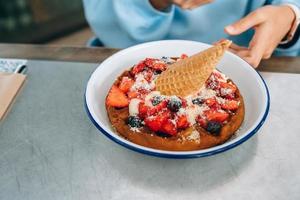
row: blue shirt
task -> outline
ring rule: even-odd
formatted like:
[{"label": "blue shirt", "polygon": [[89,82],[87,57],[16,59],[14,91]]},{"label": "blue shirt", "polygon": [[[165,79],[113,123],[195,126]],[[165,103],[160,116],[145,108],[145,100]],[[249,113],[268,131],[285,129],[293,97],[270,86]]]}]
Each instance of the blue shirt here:
[{"label": "blue shirt", "polygon": [[[168,39],[182,39],[198,41],[207,43],[211,43],[217,41],[222,38],[227,38],[240,45],[247,46],[253,34],[253,30],[248,31],[238,36],[229,36],[224,31],[224,27],[240,19],[252,11],[267,4],[279,5],[285,3],[292,3],[300,8],[300,0],[217,0],[211,3],[192,10],[184,10],[174,5],[163,12],[159,11],[152,7],[148,0],[83,0],[84,4],[85,12],[86,17],[93,31],[105,46],[118,48],[122,48],[149,41]],[[275,54],[280,55],[288,55],[293,56],[300,55],[300,40],[288,49],[276,49]]]}]

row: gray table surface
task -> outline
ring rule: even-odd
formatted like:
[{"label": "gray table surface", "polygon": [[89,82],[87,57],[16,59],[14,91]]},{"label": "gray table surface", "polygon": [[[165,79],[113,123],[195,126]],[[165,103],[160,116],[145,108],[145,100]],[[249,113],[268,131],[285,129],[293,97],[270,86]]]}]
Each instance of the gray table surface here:
[{"label": "gray table surface", "polygon": [[265,124],[258,134],[236,148],[221,154],[200,159],[176,160],[151,157],[130,151],[114,143],[102,135],[98,131],[88,119],[83,106],[83,95],[86,83],[90,74],[98,64],[58,62],[29,61],[28,81],[8,116],[0,125],[0,199],[28,199],[32,200],[41,199],[188,199],[300,199],[300,130],[299,126],[300,112],[300,74],[262,73],[269,86],[271,97],[271,105],[270,114]]}]

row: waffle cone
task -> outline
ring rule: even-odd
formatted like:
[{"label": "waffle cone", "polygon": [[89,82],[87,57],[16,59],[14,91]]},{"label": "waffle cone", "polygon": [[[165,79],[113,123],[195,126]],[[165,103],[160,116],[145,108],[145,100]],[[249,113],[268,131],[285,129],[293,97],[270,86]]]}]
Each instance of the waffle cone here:
[{"label": "waffle cone", "polygon": [[156,83],[156,90],[160,91],[163,95],[175,95],[183,97],[189,95],[198,91],[204,84],[211,74],[215,68],[217,64],[221,59],[225,52],[231,44],[231,41],[226,40],[219,43],[214,46],[196,54],[190,57],[179,61],[169,66],[167,70],[161,73],[161,75],[157,78]]}]

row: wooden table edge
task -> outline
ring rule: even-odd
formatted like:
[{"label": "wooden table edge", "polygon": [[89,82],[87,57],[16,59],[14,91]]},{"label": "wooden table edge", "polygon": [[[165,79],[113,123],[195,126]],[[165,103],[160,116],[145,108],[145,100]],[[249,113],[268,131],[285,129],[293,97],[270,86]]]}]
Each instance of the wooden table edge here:
[{"label": "wooden table edge", "polygon": [[[39,45],[25,44],[6,44],[0,43],[0,58],[17,58],[22,59],[45,60],[58,61],[77,62],[96,63],[100,63],[108,57],[115,53],[121,49],[106,48],[102,47],[90,47],[68,46]],[[267,72],[289,73],[293,73],[300,74],[300,57],[273,57],[267,60],[263,60],[258,68],[257,67],[258,71]]]}]

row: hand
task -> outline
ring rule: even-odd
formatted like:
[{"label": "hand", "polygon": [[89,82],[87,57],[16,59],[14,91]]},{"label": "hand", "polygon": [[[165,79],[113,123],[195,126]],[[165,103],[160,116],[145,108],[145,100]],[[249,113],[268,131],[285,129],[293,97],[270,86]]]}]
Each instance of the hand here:
[{"label": "hand", "polygon": [[163,10],[167,8],[173,4],[174,4],[182,8],[183,9],[192,9],[196,8],[205,4],[211,3],[214,0],[149,0],[153,7],[159,10]]},{"label": "hand", "polygon": [[242,33],[251,28],[255,29],[255,34],[251,40],[248,47],[242,47],[235,44],[232,44],[229,50],[238,55],[245,60],[254,67],[257,67],[262,59],[269,59],[273,52],[280,42],[286,35],[289,31],[295,18],[295,14],[291,8],[287,6],[264,6],[251,13],[245,17],[231,25],[225,27],[225,32],[231,35],[238,35]]}]

